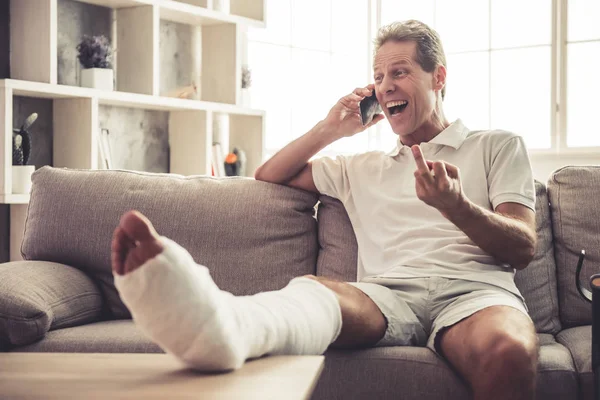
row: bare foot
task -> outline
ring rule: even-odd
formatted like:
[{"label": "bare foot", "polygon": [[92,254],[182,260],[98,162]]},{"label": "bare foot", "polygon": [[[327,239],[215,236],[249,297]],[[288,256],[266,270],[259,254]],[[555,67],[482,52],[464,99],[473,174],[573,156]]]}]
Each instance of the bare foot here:
[{"label": "bare foot", "polygon": [[144,215],[137,211],[129,211],[122,216],[118,225],[113,234],[111,249],[112,253],[111,258],[113,271],[120,275],[124,275],[135,270],[141,266],[147,261],[153,258],[164,250],[164,246],[159,237],[152,224]]}]

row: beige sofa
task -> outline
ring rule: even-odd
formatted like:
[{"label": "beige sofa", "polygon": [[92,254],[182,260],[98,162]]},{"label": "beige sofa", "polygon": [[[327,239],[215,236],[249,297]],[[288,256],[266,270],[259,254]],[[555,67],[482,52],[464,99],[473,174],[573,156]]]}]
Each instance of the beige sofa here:
[{"label": "beige sofa", "polygon": [[[110,269],[110,238],[121,214],[128,209],[138,209],[150,217],[159,232],[175,240],[188,249],[196,261],[208,266],[214,279],[221,288],[240,295],[281,288],[293,277],[308,274],[322,275],[345,280],[354,280],[357,254],[356,241],[343,206],[337,200],[247,178],[180,177],[169,175],[116,171],[80,171],[45,167],[35,172],[22,250],[25,261],[0,264],[0,345],[3,351],[58,352],[161,352],[159,348],[139,333],[113,285]],[[575,286],[575,269],[579,250],[586,249],[588,255],[584,275],[600,272],[600,167],[566,167],[555,172],[546,185],[536,182],[539,244],[535,258],[528,268],[517,273],[516,280],[526,299],[540,337],[538,399],[562,399],[593,398],[591,364],[591,307],[580,298]],[[427,348],[390,347],[327,352],[325,369],[314,394],[314,399],[468,399],[470,390],[448,365]]]}]

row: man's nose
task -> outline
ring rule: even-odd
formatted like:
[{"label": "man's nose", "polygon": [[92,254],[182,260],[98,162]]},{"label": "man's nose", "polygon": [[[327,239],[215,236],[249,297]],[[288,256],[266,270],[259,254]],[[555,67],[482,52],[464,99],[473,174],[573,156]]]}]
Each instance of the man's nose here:
[{"label": "man's nose", "polygon": [[395,88],[394,81],[386,76],[382,80],[381,84],[379,85],[379,89],[381,94],[389,94],[394,92]]}]

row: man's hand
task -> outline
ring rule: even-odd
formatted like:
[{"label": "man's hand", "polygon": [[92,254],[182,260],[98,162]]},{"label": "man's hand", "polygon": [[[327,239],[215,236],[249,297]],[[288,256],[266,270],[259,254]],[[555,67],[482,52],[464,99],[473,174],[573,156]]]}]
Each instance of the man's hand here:
[{"label": "man's hand", "polygon": [[417,168],[414,174],[416,181],[416,193],[419,199],[431,206],[437,209],[447,218],[455,211],[460,209],[465,201],[460,178],[460,173],[458,167],[443,161],[437,161],[433,162],[425,160],[421,149],[419,145],[415,145],[411,147]]},{"label": "man's hand", "polygon": [[[536,245],[535,213],[524,205],[513,203],[502,203],[497,208],[498,212],[485,209],[469,200],[463,193],[459,170],[456,166],[442,161],[431,162],[424,159],[423,154],[419,146],[415,144],[412,149],[417,168],[414,174],[416,179],[416,193],[419,199],[440,211],[442,215],[460,229],[480,248],[501,262],[510,264],[514,269],[522,269],[528,266],[534,256]],[[502,209],[507,214],[503,216]]]},{"label": "man's hand", "polygon": [[360,114],[360,101],[371,94],[374,87],[373,83],[364,88],[356,88],[353,93],[343,97],[332,107],[326,118],[322,122],[325,126],[327,131],[335,134],[339,138],[352,136],[367,129],[375,124],[385,118],[383,114],[376,115],[371,122],[365,126],[362,125],[362,120]]}]

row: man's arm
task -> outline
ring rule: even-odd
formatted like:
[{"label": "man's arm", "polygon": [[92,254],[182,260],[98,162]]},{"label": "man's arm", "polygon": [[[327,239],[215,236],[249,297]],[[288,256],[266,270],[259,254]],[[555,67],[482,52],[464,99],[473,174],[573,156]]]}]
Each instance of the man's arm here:
[{"label": "man's arm", "polygon": [[417,166],[415,173],[417,196],[427,204],[436,208],[448,219],[464,232],[475,244],[498,260],[509,264],[516,269],[524,269],[533,259],[537,240],[535,220],[535,212],[523,205],[515,203],[501,203],[494,212],[485,209],[470,201],[463,193],[460,178],[460,173],[457,167],[442,161],[430,162],[425,160],[419,146],[413,146],[412,150]]},{"label": "man's arm", "polygon": [[516,269],[521,270],[528,266],[534,256],[536,244],[535,213],[526,206],[516,203],[504,203],[499,205],[494,212],[484,209],[465,198],[455,210],[447,213],[446,217],[465,233],[478,246],[501,262],[506,262]]},{"label": "man's arm", "polygon": [[282,184],[318,193],[312,175],[312,166],[308,160],[328,145],[341,138],[354,135],[367,129],[384,118],[383,114],[376,116],[370,124],[363,126],[360,114],[359,104],[364,97],[370,95],[374,86],[370,85],[365,88],[358,88],[352,93],[340,99],[330,111],[325,119],[319,123],[307,133],[292,142],[278,152],[255,171],[255,179],[273,183]]},{"label": "man's arm", "polygon": [[270,159],[258,168],[255,172],[255,179],[279,184],[283,184],[294,187],[313,192],[318,193],[312,177],[312,165],[308,160],[325,147],[336,140],[335,136],[331,134],[332,131],[321,121],[307,133],[290,143],[278,152]]}]

